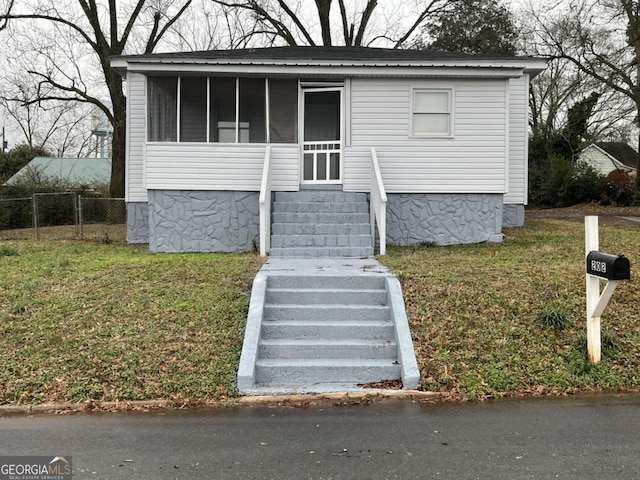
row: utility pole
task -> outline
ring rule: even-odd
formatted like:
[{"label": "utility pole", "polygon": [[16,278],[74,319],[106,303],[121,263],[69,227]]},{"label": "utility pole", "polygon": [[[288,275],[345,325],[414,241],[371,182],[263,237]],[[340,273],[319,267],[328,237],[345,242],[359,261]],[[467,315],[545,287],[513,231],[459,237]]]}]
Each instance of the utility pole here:
[{"label": "utility pole", "polygon": [[2,132],[2,137],[1,150],[3,155],[4,155],[8,145],[6,140],[5,137],[5,128],[3,125]]}]

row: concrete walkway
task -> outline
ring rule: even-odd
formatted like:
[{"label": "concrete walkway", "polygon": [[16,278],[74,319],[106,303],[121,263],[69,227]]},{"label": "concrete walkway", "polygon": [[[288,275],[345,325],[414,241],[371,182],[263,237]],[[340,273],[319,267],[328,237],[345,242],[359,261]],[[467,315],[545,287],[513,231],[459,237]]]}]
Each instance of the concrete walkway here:
[{"label": "concrete walkway", "polygon": [[378,275],[394,276],[387,267],[383,265],[374,258],[312,258],[308,259],[304,258],[281,258],[269,257],[262,267],[260,271],[267,274],[302,275]]},{"label": "concrete walkway", "polygon": [[626,221],[635,223],[640,224],[640,217],[630,216],[620,216],[617,218],[619,218]]}]

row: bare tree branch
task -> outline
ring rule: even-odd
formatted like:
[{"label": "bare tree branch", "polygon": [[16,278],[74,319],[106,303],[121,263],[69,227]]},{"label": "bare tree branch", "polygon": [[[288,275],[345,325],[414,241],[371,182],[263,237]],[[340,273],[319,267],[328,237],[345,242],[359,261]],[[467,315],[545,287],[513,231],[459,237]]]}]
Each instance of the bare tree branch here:
[{"label": "bare tree branch", "polygon": [[180,10],[164,25],[162,29],[157,34],[157,23],[154,23],[154,29],[148,40],[146,50],[145,48],[145,53],[150,53],[156,48],[157,44],[162,38],[170,27],[181,17],[191,4],[192,0],[187,0],[184,4]]},{"label": "bare tree branch", "polygon": [[393,48],[400,48],[411,36],[424,22],[428,17],[448,7],[448,3],[452,3],[457,0],[432,0],[422,12],[417,17],[412,25],[405,32],[400,38],[396,40]]},{"label": "bare tree branch", "polygon": [[64,25],[72,29],[82,36],[83,39],[94,48],[97,48],[96,42],[80,27],[72,22],[59,18],[47,15],[31,14],[7,14],[0,16],[0,20],[2,20],[6,23],[12,20],[29,19],[46,20]]},{"label": "bare tree branch", "polygon": [[354,41],[354,45],[358,46],[362,46],[363,39],[372,15],[377,6],[377,0],[368,0],[367,4],[363,12],[360,24]]}]

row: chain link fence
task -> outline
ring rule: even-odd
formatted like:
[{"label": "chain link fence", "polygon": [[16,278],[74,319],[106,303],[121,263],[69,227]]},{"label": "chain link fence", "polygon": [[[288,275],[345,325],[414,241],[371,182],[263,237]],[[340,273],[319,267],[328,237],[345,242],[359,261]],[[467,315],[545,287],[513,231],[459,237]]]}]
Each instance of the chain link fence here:
[{"label": "chain link fence", "polygon": [[22,198],[0,199],[0,240],[28,239],[35,238],[34,220],[33,211],[33,197]]},{"label": "chain link fence", "polygon": [[106,243],[113,241],[125,242],[126,238],[126,223],[127,219],[125,199],[111,198],[85,197],[79,197],[78,206],[78,211],[80,239],[100,241]]},{"label": "chain link fence", "polygon": [[80,239],[109,243],[113,241],[126,241],[126,205],[123,198],[82,197],[72,192],[63,193],[38,193],[29,198],[0,199],[0,240],[31,239],[57,240]]}]

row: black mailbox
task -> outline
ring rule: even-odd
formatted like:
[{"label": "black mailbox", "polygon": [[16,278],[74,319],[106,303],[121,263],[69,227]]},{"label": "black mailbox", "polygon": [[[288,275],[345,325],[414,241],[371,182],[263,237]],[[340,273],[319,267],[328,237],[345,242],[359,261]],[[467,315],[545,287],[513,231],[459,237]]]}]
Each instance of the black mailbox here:
[{"label": "black mailbox", "polygon": [[630,261],[623,255],[616,255],[604,253],[597,251],[592,251],[587,255],[586,266],[586,270],[588,274],[611,280],[626,280],[630,279]]}]

